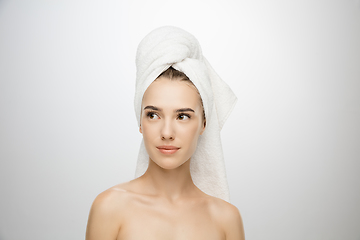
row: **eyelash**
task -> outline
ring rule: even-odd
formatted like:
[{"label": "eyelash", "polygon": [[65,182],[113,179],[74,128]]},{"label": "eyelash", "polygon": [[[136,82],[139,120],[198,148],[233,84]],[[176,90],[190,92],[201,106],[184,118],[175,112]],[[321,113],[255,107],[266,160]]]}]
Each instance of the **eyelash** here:
[{"label": "eyelash", "polygon": [[[183,116],[185,116],[189,119],[192,117],[188,114],[183,113],[179,113],[177,116],[177,120],[178,119]],[[152,111],[148,111],[150,112],[147,112],[146,116],[149,118],[153,115],[155,115],[159,117],[157,113]]]},{"label": "eyelash", "polygon": [[150,111],[148,112],[147,112],[146,116],[149,118],[152,116],[150,115],[154,115],[158,116],[158,114],[156,112]]},{"label": "eyelash", "polygon": [[191,117],[189,114],[181,113],[179,113],[177,117],[178,120],[180,118],[178,117],[184,116],[188,117],[189,120]]}]

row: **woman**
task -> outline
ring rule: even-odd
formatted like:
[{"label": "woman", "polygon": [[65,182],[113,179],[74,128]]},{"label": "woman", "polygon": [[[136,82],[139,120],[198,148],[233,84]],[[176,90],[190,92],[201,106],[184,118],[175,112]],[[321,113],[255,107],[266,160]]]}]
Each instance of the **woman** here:
[{"label": "woman", "polygon": [[190,34],[178,28],[170,27],[163,27],[155,30],[145,37],[139,45],[137,56],[137,80],[135,98],[135,108],[139,124],[139,130],[143,135],[143,143],[140,149],[137,172],[138,177],[132,181],[115,186],[98,195],[94,202],[90,212],[86,235],[86,240],[143,239],[171,239],[244,240],[244,234],[241,217],[236,207],[225,201],[228,197],[219,132],[234,104],[236,99],[229,87],[218,77],[201,53],[200,47],[196,39]]}]

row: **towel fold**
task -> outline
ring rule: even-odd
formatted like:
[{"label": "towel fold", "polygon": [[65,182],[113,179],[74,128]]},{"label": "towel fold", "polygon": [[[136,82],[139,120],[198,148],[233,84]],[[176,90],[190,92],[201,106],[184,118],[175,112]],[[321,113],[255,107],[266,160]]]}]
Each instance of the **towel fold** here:
[{"label": "towel fold", "polygon": [[[206,127],[204,133],[199,137],[197,149],[191,159],[190,168],[192,178],[195,185],[204,192],[210,195],[229,201],[229,191],[227,182],[222,148],[220,136],[220,131],[236,103],[237,99],[230,87],[220,78],[202,54],[201,48],[196,38],[189,33],[179,28],[170,26],[166,26],[154,30],[147,35],[140,43],[137,50],[136,61],[137,72],[136,81],[135,101],[134,101],[136,117],[140,126],[141,103],[144,93],[151,83],[163,72],[171,66],[187,75],[187,76],[194,84],[198,90],[202,99],[206,118]],[[135,176],[138,177],[145,173],[148,166],[149,157],[142,140],[140,148]]]}]

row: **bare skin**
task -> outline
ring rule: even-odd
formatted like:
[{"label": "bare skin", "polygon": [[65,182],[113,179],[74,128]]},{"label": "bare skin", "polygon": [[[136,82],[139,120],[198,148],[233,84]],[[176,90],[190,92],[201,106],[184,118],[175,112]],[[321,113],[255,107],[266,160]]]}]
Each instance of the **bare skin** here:
[{"label": "bare skin", "polygon": [[[114,186],[98,195],[94,202],[90,212],[86,235],[86,240],[153,240],[197,240],[201,239],[212,240],[244,240],[244,231],[240,214],[236,207],[227,202],[204,193],[194,185],[190,173],[190,158],[196,148],[198,138],[204,130],[204,122],[202,118],[202,109],[197,92],[186,83],[179,81],[172,81],[160,78],[149,86],[143,97],[141,124],[140,131],[143,135],[146,148],[150,156],[148,169],[144,175],[132,181]],[[170,146],[177,148],[174,150],[162,150],[160,146]]]}]

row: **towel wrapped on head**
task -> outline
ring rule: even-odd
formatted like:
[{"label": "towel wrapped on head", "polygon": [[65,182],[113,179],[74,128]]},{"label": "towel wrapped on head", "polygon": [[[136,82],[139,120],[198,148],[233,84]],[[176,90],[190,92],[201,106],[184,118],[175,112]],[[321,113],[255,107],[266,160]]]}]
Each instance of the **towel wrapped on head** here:
[{"label": "towel wrapped on head", "polygon": [[[227,182],[220,135],[220,131],[227,118],[231,112],[237,100],[236,97],[230,88],[216,73],[202,54],[201,48],[196,38],[189,33],[179,28],[170,26],[166,26],[154,30],[147,35],[140,43],[137,50],[136,61],[137,73],[136,77],[135,106],[135,111],[139,126],[140,124],[140,119],[142,98],[146,90],[153,81],[163,72],[171,66],[175,69],[184,73],[193,83],[199,91],[203,104],[206,120],[206,127],[204,133],[199,137],[197,149],[191,158],[190,167],[191,176],[195,185],[204,192],[209,195],[229,201],[229,191]],[[138,177],[145,173],[148,166],[149,156],[142,141],[140,148],[135,177]]]}]

